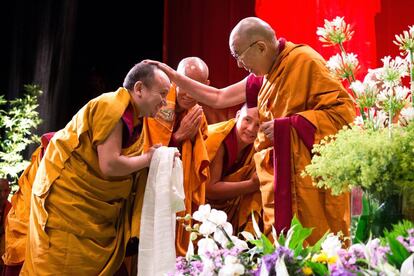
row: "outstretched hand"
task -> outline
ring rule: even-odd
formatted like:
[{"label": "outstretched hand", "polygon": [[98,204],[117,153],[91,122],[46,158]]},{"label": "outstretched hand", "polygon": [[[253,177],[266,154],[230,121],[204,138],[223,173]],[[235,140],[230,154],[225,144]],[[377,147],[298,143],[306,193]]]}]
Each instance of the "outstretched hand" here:
[{"label": "outstretched hand", "polygon": [[147,59],[148,60],[144,60],[144,64],[145,63],[151,64],[156,66],[165,73],[166,73],[168,77],[169,77],[171,81],[174,81],[176,77],[177,72],[169,66],[166,64],[158,61]]}]

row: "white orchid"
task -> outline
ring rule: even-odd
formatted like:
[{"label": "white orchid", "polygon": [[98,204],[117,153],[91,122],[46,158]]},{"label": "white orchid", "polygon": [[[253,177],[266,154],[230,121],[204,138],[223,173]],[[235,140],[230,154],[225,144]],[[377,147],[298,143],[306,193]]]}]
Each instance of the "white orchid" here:
[{"label": "white orchid", "polygon": [[224,261],[224,265],[219,271],[218,275],[221,276],[235,276],[242,275],[245,273],[245,269],[243,265],[241,264],[240,263],[237,257],[231,255],[227,255],[229,256],[226,256]]},{"label": "white orchid", "polygon": [[203,222],[205,221],[209,218],[211,210],[211,206],[208,204],[204,204],[206,205],[200,205],[198,210],[194,212],[193,217],[193,219],[198,221]]},{"label": "white orchid", "polygon": [[226,248],[228,243],[230,242],[228,238],[232,236],[233,230],[232,224],[231,224],[227,222],[219,226],[219,228],[215,230],[214,235],[213,237],[215,241],[219,242],[224,248]]},{"label": "white orchid", "polygon": [[198,254],[201,255],[206,255],[207,252],[213,252],[216,250],[218,250],[218,247],[216,243],[213,239],[206,237],[207,238],[200,239],[197,244],[198,248]]},{"label": "white orchid", "polygon": [[410,276],[414,275],[414,254],[410,254],[412,255],[409,257],[402,263],[400,273],[401,276]]},{"label": "white orchid", "polygon": [[326,238],[321,245],[322,251],[326,253],[328,257],[332,257],[337,256],[337,252],[341,249],[342,245],[340,240],[339,237],[331,233],[326,237]]}]

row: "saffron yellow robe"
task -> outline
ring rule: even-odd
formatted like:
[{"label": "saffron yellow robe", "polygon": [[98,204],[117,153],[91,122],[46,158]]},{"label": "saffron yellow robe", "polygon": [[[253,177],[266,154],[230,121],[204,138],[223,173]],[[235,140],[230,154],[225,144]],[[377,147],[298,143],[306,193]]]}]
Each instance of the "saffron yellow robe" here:
[{"label": "saffron yellow robe", "polygon": [[31,160],[29,165],[18,179],[19,190],[12,196],[11,201],[12,207],[9,213],[6,221],[5,232],[6,241],[5,252],[2,257],[5,265],[11,266],[23,264],[25,258],[25,254],[28,228],[30,211],[30,203],[32,187],[32,184],[36,175],[37,170],[41,160],[41,153],[44,147],[40,146],[32,153]]},{"label": "saffron yellow robe", "polygon": [[[355,116],[353,104],[348,94],[341,84],[331,76],[322,57],[311,48],[305,45],[296,45],[287,41],[286,46],[277,58],[269,74],[266,76],[258,97],[258,108],[260,121],[264,122],[297,114],[308,120],[316,129],[314,142],[318,143],[326,136],[335,133],[344,126],[352,122]],[[319,189],[313,186],[310,177],[302,178],[301,173],[311,160],[311,154],[304,144],[299,138],[295,130],[291,127],[291,179],[292,201],[292,213],[296,215],[305,227],[314,227],[313,233],[307,241],[313,245],[328,229],[334,232],[342,231],[345,235],[349,236],[350,220],[350,201],[349,194],[338,196],[332,196],[330,191]],[[275,221],[274,212],[274,198],[274,172],[272,156],[273,145],[266,137],[263,132],[259,132],[255,145],[257,151],[255,155],[256,169],[260,180],[264,213],[265,233],[270,234],[271,226]]]},{"label": "saffron yellow robe", "polygon": [[[198,206],[205,203],[205,186],[209,178],[209,159],[205,144],[205,140],[208,132],[207,122],[203,114],[202,123],[193,143],[189,139],[181,143],[181,157],[183,165],[184,177],[184,181],[185,203],[186,211],[176,214],[179,216],[185,216],[185,214],[191,214],[198,209]],[[178,119],[175,112],[176,104],[176,86],[173,84],[167,96],[167,105],[160,110],[155,118],[146,118],[143,126],[147,134],[144,138],[144,150],[146,150],[155,144],[160,143],[166,146],[169,145],[174,128]],[[177,222],[176,235],[176,251],[177,255],[185,255],[188,247],[190,232],[186,231],[181,222]],[[189,112],[185,111],[180,115],[184,116]]]},{"label": "saffron yellow robe", "polygon": [[[97,146],[104,142],[121,118],[131,100],[129,92],[124,88],[119,88],[116,92],[106,93],[92,100],[77,113],[62,131],[57,132],[50,142],[40,165],[32,188],[30,228],[26,250],[26,258],[21,274],[26,275],[113,275],[123,261],[126,244],[130,236],[130,212],[134,197],[140,197],[133,184],[133,175],[107,179],[100,173]],[[136,155],[142,152],[142,132],[141,137],[130,147],[122,150],[122,155]]]},{"label": "saffron yellow robe", "polygon": [[[261,199],[261,195],[260,190],[256,192],[247,194],[232,199],[220,200],[212,200],[206,199],[207,203],[210,203],[213,208],[226,212],[229,221],[233,226],[233,232],[236,234],[243,231],[253,232],[251,217],[252,211],[255,215],[256,221],[261,215],[262,206]],[[207,150],[211,161],[215,158],[220,147],[235,126],[236,120],[231,118],[230,120],[214,124],[208,126],[208,137],[206,141]],[[255,164],[253,158],[255,152],[253,147],[252,149],[243,162],[242,166],[240,167],[234,172],[224,177],[220,181],[227,182],[238,182],[250,179],[255,171]]]}]

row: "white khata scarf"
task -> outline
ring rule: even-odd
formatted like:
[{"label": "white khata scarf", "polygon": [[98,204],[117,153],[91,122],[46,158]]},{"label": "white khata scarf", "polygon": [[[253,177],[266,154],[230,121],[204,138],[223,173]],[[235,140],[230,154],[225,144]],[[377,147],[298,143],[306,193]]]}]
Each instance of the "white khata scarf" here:
[{"label": "white khata scarf", "polygon": [[183,176],[183,169],[181,160],[177,157],[174,159],[175,152],[178,152],[177,148],[160,147],[154,152],[151,163],[144,196],[141,218],[141,222],[138,259],[138,276],[157,275],[163,275],[164,273],[173,272],[175,268],[175,240],[176,218],[176,212],[185,210],[184,199]]}]

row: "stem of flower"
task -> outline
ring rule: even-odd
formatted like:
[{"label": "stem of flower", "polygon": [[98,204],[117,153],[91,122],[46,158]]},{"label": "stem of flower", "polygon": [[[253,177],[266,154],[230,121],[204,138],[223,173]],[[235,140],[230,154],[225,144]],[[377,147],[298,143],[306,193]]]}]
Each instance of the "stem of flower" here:
[{"label": "stem of flower", "polygon": [[[348,78],[349,83],[354,82],[355,80],[355,78],[354,73],[352,69],[348,70],[350,71],[351,81]],[[344,56],[345,54],[346,56],[346,52],[343,46],[342,42],[338,44],[340,49]],[[342,60],[344,63],[343,57]]]},{"label": "stem of flower", "polygon": [[411,99],[412,105],[414,108],[414,98],[413,100],[414,92],[414,55],[413,51],[409,51],[410,59],[410,81]]}]

